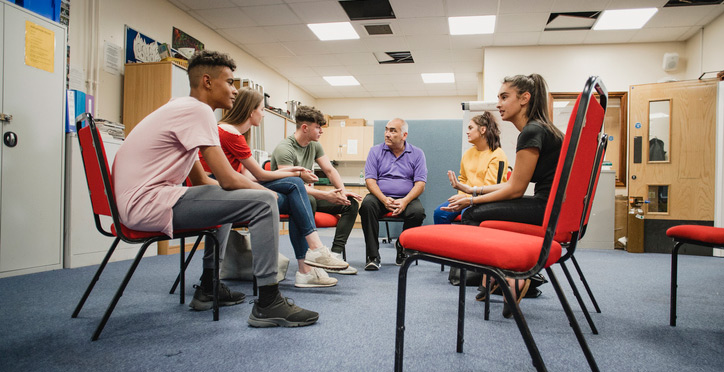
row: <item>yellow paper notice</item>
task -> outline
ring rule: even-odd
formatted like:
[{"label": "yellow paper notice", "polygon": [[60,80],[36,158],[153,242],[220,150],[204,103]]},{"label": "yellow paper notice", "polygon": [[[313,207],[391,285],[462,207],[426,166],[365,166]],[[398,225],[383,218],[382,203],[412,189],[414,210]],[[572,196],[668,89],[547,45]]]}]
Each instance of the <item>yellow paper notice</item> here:
[{"label": "yellow paper notice", "polygon": [[55,41],[54,32],[39,25],[26,20],[25,41],[25,64],[29,66],[44,70],[53,73],[54,71],[54,57]]}]

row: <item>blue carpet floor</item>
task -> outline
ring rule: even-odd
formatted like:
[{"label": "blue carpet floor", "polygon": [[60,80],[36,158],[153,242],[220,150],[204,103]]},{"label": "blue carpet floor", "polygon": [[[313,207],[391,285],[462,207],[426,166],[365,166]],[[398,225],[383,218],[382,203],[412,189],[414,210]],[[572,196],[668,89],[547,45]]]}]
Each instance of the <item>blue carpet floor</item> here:
[{"label": "blue carpet floor", "polygon": [[[325,289],[298,289],[293,287],[295,261],[280,286],[283,294],[294,299],[297,304],[321,313],[318,324],[301,328],[254,329],[246,324],[252,306],[248,301],[237,306],[221,308],[221,320],[213,323],[211,312],[195,312],[178,303],[178,296],[167,294],[177,271],[177,255],[144,258],[98,342],[89,339],[130,262],[110,263],[77,320],[69,317],[96,267],[60,270],[0,279],[0,371],[150,371],[183,370],[214,371],[274,371],[297,370],[324,371],[392,371],[394,360],[397,272],[392,245],[381,245],[382,267],[378,272],[364,272],[364,241],[354,236],[348,244],[348,260],[361,271],[355,276],[334,275],[340,280],[338,286]],[[678,327],[668,326],[670,256],[665,254],[636,254],[607,250],[582,250],[576,254],[603,311],[591,314],[601,334],[593,336],[576,304],[571,305],[602,371],[721,371],[724,367],[724,301],[720,284],[724,278],[724,261],[717,257],[681,256],[680,266]],[[501,317],[501,297],[492,296],[490,321],[482,320],[483,303],[473,301],[475,288],[468,288],[464,354],[455,353],[457,288],[449,285],[438,264],[421,262],[409,271],[405,355],[406,371],[530,371],[535,370],[514,321]],[[549,371],[585,371],[589,368],[550,284],[545,284],[539,298],[522,300],[521,307]],[[252,299],[250,282],[227,282],[231,288],[243,291]],[[189,268],[189,282],[201,273],[198,257]],[[282,236],[280,251],[289,257],[293,256],[288,239]],[[194,290],[187,284],[187,304]],[[555,269],[559,280],[565,281],[560,269]]]}]

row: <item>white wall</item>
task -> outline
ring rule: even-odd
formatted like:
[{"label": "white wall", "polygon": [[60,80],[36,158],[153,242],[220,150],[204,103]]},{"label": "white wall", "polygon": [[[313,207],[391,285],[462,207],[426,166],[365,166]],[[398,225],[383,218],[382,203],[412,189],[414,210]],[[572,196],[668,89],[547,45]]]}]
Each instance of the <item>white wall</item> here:
[{"label": "white wall", "polygon": [[397,117],[405,119],[451,119],[462,118],[461,102],[475,100],[476,96],[447,96],[443,97],[396,97],[374,98],[326,99],[317,99],[317,107],[326,114],[333,115],[346,115],[352,118],[365,118],[368,125],[372,125],[374,120],[387,120]]},{"label": "white wall", "polygon": [[[724,35],[724,14],[706,26],[699,32],[687,41],[687,55],[690,61],[687,70],[687,79],[697,79],[703,72],[718,71],[724,70],[724,51],[721,46]],[[707,74],[704,78],[712,78],[716,76],[715,74]]]},{"label": "white wall", "polygon": [[[88,81],[85,91],[91,93],[97,80],[96,107],[97,116],[108,119],[120,121],[122,114],[122,96],[123,76],[109,73],[100,68],[94,68],[93,58],[97,66],[103,67],[103,43],[109,42],[124,48],[125,24],[144,34],[161,42],[171,43],[172,28],[176,27],[204,43],[206,49],[228,53],[236,61],[237,67],[234,75],[242,79],[248,78],[263,86],[266,93],[270,94],[270,104],[276,107],[286,107],[284,103],[292,99],[314,105],[315,99],[280,75],[234,45],[204,25],[165,0],[73,0],[71,8],[71,24],[69,29],[71,52],[71,68],[84,75]],[[93,29],[94,22],[97,26],[97,34]],[[97,7],[97,13],[92,10]]]},{"label": "white wall", "polygon": [[[670,77],[683,80],[686,72],[685,65],[686,44],[682,42],[663,43],[619,44],[517,47],[495,47],[485,48],[484,67],[484,100],[495,100],[503,78],[510,75],[538,73],[544,77],[549,85],[550,92],[573,92],[580,91],[587,78],[592,75],[601,76],[609,91],[628,91],[630,85],[656,82],[663,78]],[[680,56],[680,67],[671,73],[664,72],[662,68],[663,55],[668,52],[677,52]]]}]

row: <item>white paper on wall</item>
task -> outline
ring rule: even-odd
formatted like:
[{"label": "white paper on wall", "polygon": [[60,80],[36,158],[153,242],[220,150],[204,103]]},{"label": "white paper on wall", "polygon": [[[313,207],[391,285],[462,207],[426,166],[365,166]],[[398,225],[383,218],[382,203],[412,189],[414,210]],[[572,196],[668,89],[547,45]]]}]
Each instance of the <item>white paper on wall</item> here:
[{"label": "white paper on wall", "polygon": [[350,155],[354,155],[358,154],[358,140],[354,139],[349,139],[347,143],[347,154]]}]

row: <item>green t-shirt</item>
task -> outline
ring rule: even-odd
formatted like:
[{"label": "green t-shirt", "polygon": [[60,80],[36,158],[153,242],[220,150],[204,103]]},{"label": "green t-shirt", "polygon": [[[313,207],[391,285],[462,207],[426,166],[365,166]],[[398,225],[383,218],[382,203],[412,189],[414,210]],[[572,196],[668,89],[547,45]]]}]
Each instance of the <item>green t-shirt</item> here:
[{"label": "green t-shirt", "polygon": [[294,135],[290,135],[279,143],[274,150],[271,156],[271,170],[277,170],[279,165],[300,166],[312,170],[316,159],[324,155],[323,147],[319,142],[315,141],[310,142],[306,147],[302,147],[297,141]]}]

